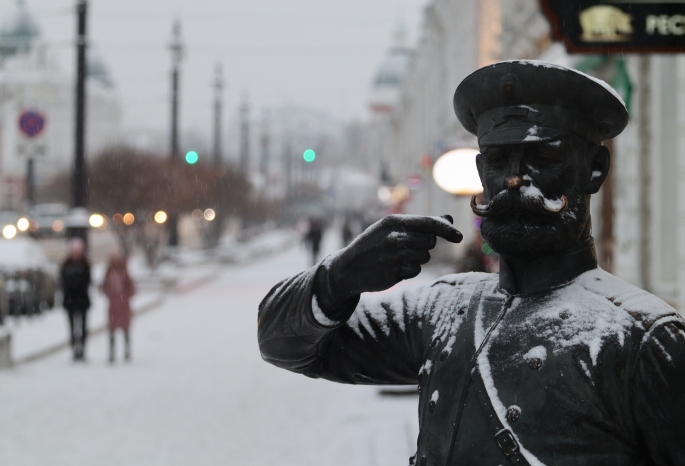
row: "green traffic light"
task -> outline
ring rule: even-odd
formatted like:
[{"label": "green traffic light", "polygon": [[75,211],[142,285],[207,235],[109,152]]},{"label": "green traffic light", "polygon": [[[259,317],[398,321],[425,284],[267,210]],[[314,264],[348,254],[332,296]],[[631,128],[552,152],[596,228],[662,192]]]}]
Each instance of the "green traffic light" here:
[{"label": "green traffic light", "polygon": [[188,164],[193,164],[197,163],[199,159],[199,154],[195,151],[190,151],[186,153],[185,159]]},{"label": "green traffic light", "polygon": [[314,150],[308,149],[304,151],[303,156],[304,161],[309,163],[314,161],[316,157],[316,154]]}]

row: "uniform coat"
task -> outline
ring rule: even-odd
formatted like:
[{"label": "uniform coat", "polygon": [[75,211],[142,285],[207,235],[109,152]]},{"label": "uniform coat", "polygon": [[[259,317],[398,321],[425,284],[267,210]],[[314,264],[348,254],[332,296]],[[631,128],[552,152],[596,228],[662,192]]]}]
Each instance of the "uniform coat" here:
[{"label": "uniform coat", "polygon": [[135,286],[128,273],[121,269],[110,268],[107,272],[102,287],[109,301],[109,311],[108,326],[109,330],[119,329],[128,330],[130,325],[132,314],[130,305],[130,301],[135,292]]},{"label": "uniform coat", "polygon": [[501,465],[512,464],[499,447],[475,392],[470,386],[467,355],[482,347],[475,363],[500,422],[514,433],[524,457],[531,465],[580,466],[672,466],[685,464],[685,321],[665,302],[597,268],[592,247],[573,254],[554,258],[513,289],[511,272],[504,266],[499,275],[479,273],[449,275],[430,284],[374,294],[363,294],[350,319],[336,323],[313,291],[325,267],[320,265],[276,285],[260,305],[259,342],[263,359],[275,365],[312,377],[353,384],[420,384],[418,453],[410,462],[419,465]]}]

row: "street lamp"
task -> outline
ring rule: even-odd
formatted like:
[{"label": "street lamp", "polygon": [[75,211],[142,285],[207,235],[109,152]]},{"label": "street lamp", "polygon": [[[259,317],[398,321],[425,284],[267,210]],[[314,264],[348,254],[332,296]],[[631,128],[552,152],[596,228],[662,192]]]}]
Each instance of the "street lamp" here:
[{"label": "street lamp", "polygon": [[439,187],[448,193],[459,196],[472,196],[482,193],[483,189],[477,169],[475,161],[476,155],[480,152],[476,149],[468,148],[462,148],[449,151],[442,155],[435,163],[433,167],[433,176],[434,180]]},{"label": "street lamp", "polygon": [[165,212],[160,210],[154,214],[154,221],[159,224],[162,224],[166,222],[168,218],[168,216]]},{"label": "street lamp", "polygon": [[203,215],[206,221],[213,221],[216,217],[216,213],[214,210],[214,209],[209,208],[205,210]]}]

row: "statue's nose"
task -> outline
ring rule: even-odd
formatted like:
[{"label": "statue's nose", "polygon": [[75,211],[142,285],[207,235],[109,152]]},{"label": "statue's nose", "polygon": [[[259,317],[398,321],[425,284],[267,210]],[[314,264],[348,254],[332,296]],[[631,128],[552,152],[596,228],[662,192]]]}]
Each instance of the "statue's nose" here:
[{"label": "statue's nose", "polygon": [[517,190],[524,185],[524,179],[519,175],[511,175],[506,178],[505,183],[507,189],[512,190]]},{"label": "statue's nose", "polygon": [[510,175],[507,176],[505,180],[505,185],[507,189],[512,190],[517,190],[525,184],[521,173],[521,169],[523,153],[519,150],[514,150],[510,155],[510,162],[509,171]]}]

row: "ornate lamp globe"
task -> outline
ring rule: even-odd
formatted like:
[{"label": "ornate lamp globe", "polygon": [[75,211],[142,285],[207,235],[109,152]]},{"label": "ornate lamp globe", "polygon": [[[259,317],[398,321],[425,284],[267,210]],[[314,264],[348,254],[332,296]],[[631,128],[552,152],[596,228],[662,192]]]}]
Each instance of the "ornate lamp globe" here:
[{"label": "ornate lamp globe", "polygon": [[479,194],[483,192],[483,188],[478,173],[475,161],[476,155],[480,152],[476,149],[468,148],[461,148],[453,150],[447,152],[437,159],[433,167],[433,176],[434,180],[439,187],[448,193],[459,196],[471,196]]}]

